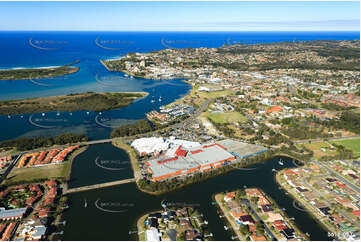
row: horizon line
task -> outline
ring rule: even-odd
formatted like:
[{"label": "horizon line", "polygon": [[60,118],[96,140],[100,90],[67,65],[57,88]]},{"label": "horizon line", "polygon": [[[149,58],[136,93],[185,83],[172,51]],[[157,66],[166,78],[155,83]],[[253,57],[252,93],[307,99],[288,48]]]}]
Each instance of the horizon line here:
[{"label": "horizon line", "polygon": [[39,30],[33,29],[35,30],[8,30],[4,29],[4,30],[0,29],[0,31],[5,32],[5,31],[12,32],[20,31],[24,32],[29,31],[35,31],[42,32],[46,31],[57,32],[62,32],[66,31],[71,32],[95,32],[99,31],[108,32],[276,32],[274,31],[281,32],[360,32],[360,30],[338,30],[340,29],[332,30],[55,30],[51,29]]}]

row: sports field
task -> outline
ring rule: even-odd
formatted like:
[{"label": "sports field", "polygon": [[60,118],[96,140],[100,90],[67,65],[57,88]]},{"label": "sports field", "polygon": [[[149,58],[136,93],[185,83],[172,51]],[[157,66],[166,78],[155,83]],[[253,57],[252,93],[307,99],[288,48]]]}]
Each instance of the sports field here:
[{"label": "sports field", "polygon": [[237,112],[233,112],[217,113],[211,113],[207,112],[206,111],[205,116],[215,123],[228,123],[241,122],[245,122],[247,119],[241,114]]},{"label": "sports field", "polygon": [[334,141],[332,141],[333,144],[342,145],[346,148],[352,150],[353,154],[358,157],[360,156],[360,138],[357,138],[353,139],[349,139]]}]

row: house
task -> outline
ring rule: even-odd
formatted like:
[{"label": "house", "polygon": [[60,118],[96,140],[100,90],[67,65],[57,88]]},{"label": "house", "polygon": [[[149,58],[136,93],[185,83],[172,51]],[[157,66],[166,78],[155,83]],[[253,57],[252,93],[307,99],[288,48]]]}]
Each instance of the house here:
[{"label": "house", "polygon": [[288,228],[285,229],[280,232],[288,239],[286,240],[294,239],[295,237],[295,233],[294,229]]},{"label": "house", "polygon": [[244,216],[240,216],[237,220],[236,218],[236,223],[240,224],[241,225],[246,225],[255,224],[255,222],[251,216],[249,215],[242,215]]},{"label": "house", "polygon": [[258,235],[255,233],[253,233],[250,237],[251,241],[267,241],[266,237],[263,235]]},{"label": "house", "polygon": [[275,221],[279,220],[283,220],[283,218],[281,214],[272,212],[269,212],[267,213],[268,217],[266,221],[267,222],[273,223]]},{"label": "house", "polygon": [[235,192],[230,192],[226,194],[224,198],[225,201],[227,202],[235,198]]}]

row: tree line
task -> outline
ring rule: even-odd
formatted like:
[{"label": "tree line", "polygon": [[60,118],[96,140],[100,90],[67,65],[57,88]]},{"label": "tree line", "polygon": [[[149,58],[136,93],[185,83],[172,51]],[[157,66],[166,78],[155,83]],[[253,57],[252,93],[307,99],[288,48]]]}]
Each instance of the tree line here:
[{"label": "tree line", "polygon": [[16,150],[20,151],[31,150],[43,147],[47,147],[55,145],[62,145],[81,142],[88,141],[88,137],[82,134],[77,134],[70,133],[66,134],[62,134],[55,137],[37,137],[21,138],[10,140],[8,140],[0,142],[0,148],[16,148]]}]

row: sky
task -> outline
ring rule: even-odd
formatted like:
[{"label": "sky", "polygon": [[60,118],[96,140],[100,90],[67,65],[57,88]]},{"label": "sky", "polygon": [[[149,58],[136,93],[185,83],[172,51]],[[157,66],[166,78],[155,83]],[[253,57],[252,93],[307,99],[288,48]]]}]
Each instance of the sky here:
[{"label": "sky", "polygon": [[359,1],[349,2],[326,2],[321,2],[0,2],[0,30],[37,30],[110,31],[360,31],[360,5]]}]

